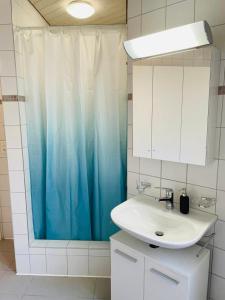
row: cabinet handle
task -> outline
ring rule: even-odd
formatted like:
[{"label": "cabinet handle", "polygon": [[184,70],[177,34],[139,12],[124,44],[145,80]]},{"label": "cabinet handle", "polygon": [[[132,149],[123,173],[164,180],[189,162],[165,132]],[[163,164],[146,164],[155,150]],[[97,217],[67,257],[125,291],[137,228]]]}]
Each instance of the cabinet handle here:
[{"label": "cabinet handle", "polygon": [[177,279],[174,279],[167,275],[153,268],[149,270],[151,271],[151,272],[157,275],[158,275],[163,278],[168,280],[174,284],[178,285],[179,283],[179,281],[175,280]]},{"label": "cabinet handle", "polygon": [[137,259],[125,253],[118,249],[117,248],[114,252],[119,255],[134,263],[138,262],[137,261]]}]

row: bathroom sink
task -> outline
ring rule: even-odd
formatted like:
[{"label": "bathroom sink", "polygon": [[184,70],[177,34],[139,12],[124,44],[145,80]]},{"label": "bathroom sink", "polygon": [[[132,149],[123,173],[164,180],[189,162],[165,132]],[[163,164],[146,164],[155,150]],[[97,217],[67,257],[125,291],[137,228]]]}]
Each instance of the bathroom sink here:
[{"label": "bathroom sink", "polygon": [[177,249],[189,247],[198,242],[212,225],[216,222],[217,216],[197,210],[190,209],[190,213],[187,215],[181,214],[177,209],[169,210],[165,208],[165,203],[161,203],[147,196],[141,195],[126,201],[114,208],[111,213],[111,217],[114,223],[122,229],[138,239],[150,244],[156,245],[164,248]]}]

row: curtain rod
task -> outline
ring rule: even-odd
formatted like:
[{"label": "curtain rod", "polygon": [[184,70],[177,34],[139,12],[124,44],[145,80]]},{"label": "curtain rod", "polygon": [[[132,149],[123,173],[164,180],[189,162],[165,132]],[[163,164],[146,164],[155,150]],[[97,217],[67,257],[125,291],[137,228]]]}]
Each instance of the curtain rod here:
[{"label": "curtain rod", "polygon": [[49,29],[67,29],[80,28],[97,27],[118,27],[125,26],[127,25],[122,23],[120,24],[111,24],[113,25],[108,24],[104,25],[100,24],[93,25],[95,24],[87,25],[63,25],[45,26],[32,26],[30,27],[14,26],[15,29],[26,30],[32,30]]}]

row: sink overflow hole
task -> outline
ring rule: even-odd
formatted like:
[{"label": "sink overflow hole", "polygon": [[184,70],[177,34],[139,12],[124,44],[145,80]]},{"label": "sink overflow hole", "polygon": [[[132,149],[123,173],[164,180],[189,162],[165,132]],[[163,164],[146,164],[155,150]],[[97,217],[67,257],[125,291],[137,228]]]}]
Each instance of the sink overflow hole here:
[{"label": "sink overflow hole", "polygon": [[155,234],[157,236],[164,236],[164,233],[161,231],[156,231]]}]

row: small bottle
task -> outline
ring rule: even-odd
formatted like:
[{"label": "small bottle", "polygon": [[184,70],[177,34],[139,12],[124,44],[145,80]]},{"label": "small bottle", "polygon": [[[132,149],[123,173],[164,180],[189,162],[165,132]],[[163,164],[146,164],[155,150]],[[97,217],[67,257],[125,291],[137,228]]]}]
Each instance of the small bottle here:
[{"label": "small bottle", "polygon": [[189,212],[189,197],[187,195],[186,190],[184,187],[182,190],[182,193],[180,197],[180,212],[184,214],[188,214]]}]

